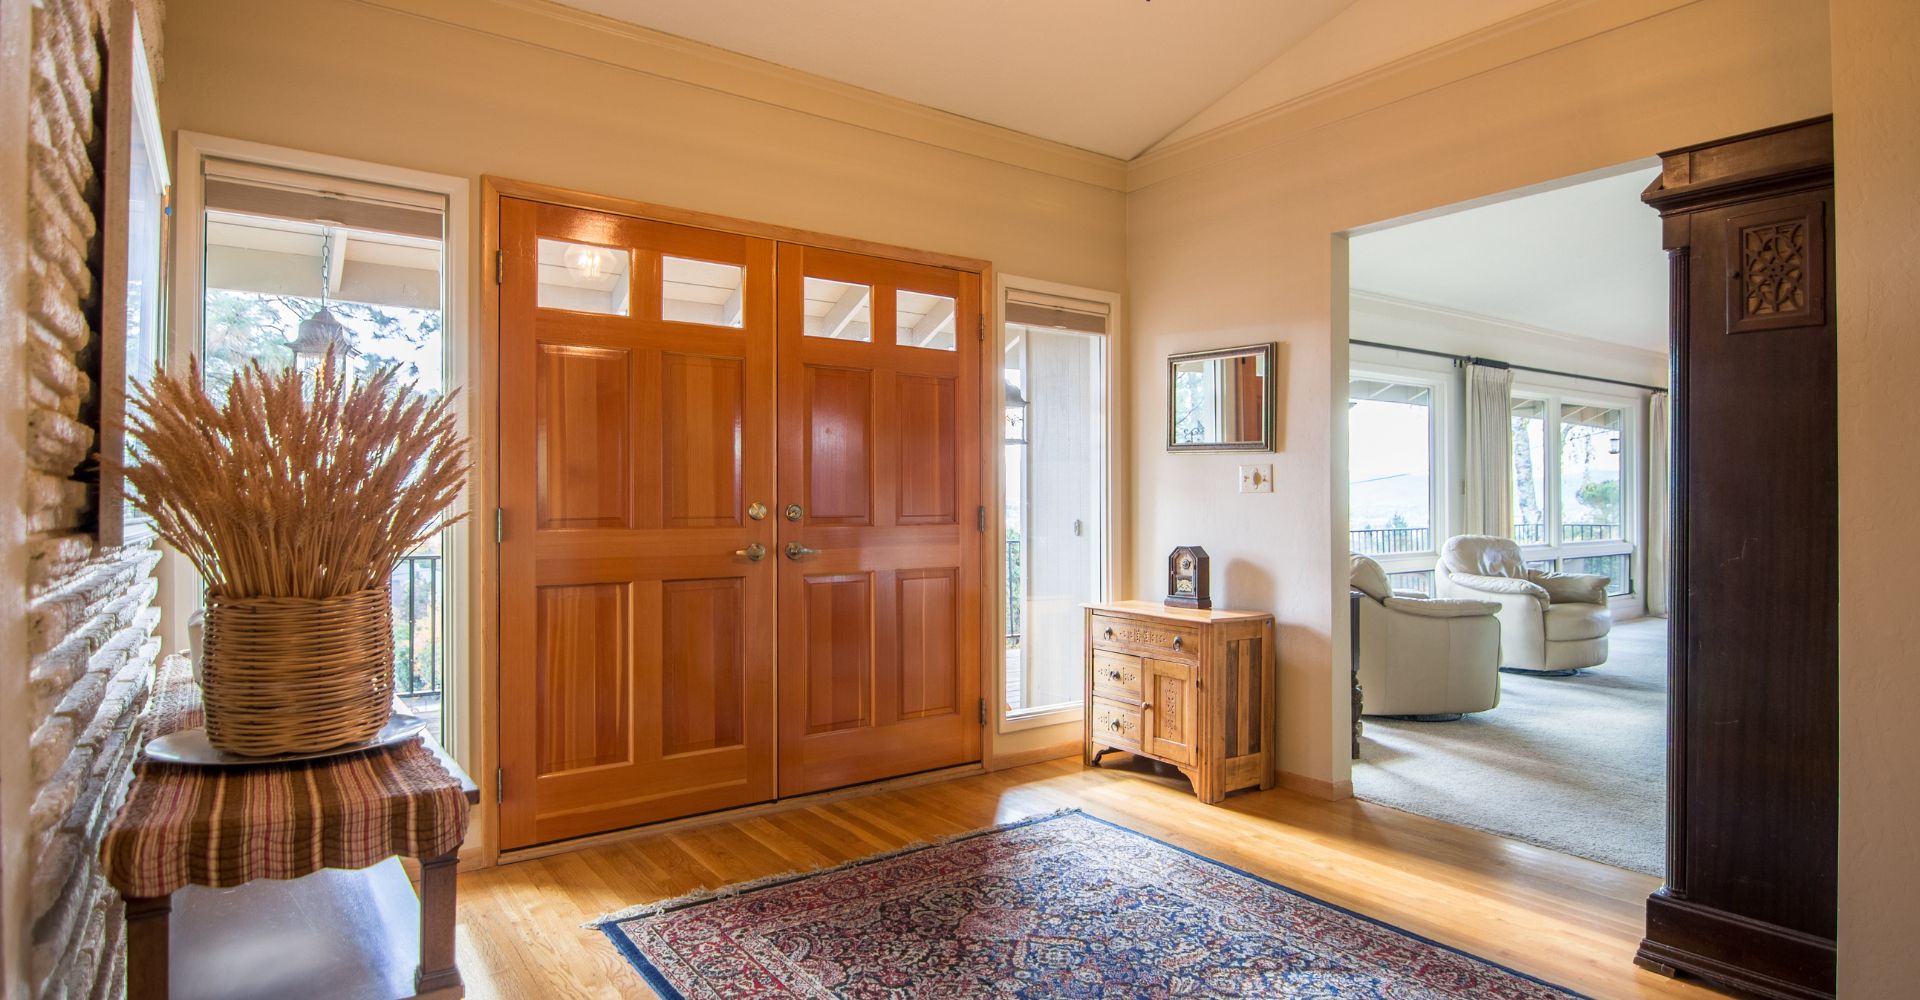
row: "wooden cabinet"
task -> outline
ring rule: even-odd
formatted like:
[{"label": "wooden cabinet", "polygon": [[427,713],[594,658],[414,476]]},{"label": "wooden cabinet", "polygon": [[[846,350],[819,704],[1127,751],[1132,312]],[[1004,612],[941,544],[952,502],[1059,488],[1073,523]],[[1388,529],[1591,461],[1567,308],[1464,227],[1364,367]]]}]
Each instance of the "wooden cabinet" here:
[{"label": "wooden cabinet", "polygon": [[1146,602],[1123,602],[1086,606],[1086,685],[1085,760],[1092,767],[1107,753],[1118,749],[1173,764],[1189,777],[1201,801],[1219,802],[1230,791],[1251,787],[1270,788],[1274,782],[1274,708],[1273,620],[1270,614],[1221,610],[1179,609]]},{"label": "wooden cabinet", "polygon": [[1838,735],[1837,401],[1832,222],[1832,123],[1823,118],[1663,154],[1661,177],[1644,196],[1661,214],[1670,263],[1673,367],[1673,574],[1670,627],[1669,859],[1666,885],[1649,899],[1647,935],[1637,958],[1652,969],[1696,973],[1762,996],[1803,1000],[1833,996],[1835,981]]}]

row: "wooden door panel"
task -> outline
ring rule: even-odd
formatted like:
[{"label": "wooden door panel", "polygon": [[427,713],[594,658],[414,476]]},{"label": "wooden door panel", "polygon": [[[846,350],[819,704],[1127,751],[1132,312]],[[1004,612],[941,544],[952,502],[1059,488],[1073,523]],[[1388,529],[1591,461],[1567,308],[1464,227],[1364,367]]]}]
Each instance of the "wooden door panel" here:
[{"label": "wooden door panel", "polygon": [[873,503],[871,448],[873,433],[873,377],[869,371],[849,368],[809,365],[804,368],[806,465],[805,516],[812,522],[862,526],[871,522]]},{"label": "wooden door panel", "polygon": [[895,411],[898,421],[898,488],[896,492],[896,524],[946,524],[956,522],[957,494],[956,445],[963,430],[957,425],[956,378],[898,374],[895,380]]},{"label": "wooden door panel", "polygon": [[1144,708],[1145,748],[1147,753],[1178,763],[1192,764],[1195,759],[1197,713],[1194,698],[1194,668],[1191,664],[1149,659],[1147,663],[1147,700]]},{"label": "wooden door panel", "polygon": [[866,573],[805,577],[801,615],[805,631],[805,661],[795,665],[807,677],[805,732],[813,734],[865,727],[873,721],[873,579]]},{"label": "wooden door panel", "polygon": [[895,710],[896,719],[917,719],[958,713],[961,695],[957,651],[960,645],[957,567],[904,570],[895,573],[896,642],[894,649],[899,680]]},{"label": "wooden door panel", "polygon": [[745,735],[746,697],[746,659],[743,640],[746,630],[747,597],[742,579],[669,580],[662,583],[661,619],[663,623],[659,709],[661,716],[661,753],[662,757],[741,746]]},{"label": "wooden door panel", "polygon": [[[766,241],[505,198],[501,215],[501,498],[506,532],[501,548],[501,845],[515,847],[763,800],[774,796],[774,565],[734,555],[751,544],[775,546],[774,524],[746,517],[747,504],[774,500],[774,246]],[[628,316],[538,307],[542,238],[616,249],[629,255]],[[738,328],[662,319],[662,255],[738,266]]]},{"label": "wooden door panel", "polygon": [[741,524],[744,513],[739,442],[745,415],[745,365],[741,359],[668,353],[662,357],[660,428],[664,446],[662,477],[665,527],[674,528],[735,526]]},{"label": "wooden door panel", "polygon": [[[780,505],[801,505],[799,521],[781,521],[781,543],[800,546],[780,567],[779,786],[784,796],[976,760],[980,745],[980,569],[983,538],[973,522],[980,499],[980,354],[978,338],[957,338],[952,351],[901,345],[896,313],[900,288],[951,298],[956,329],[973,330],[979,323],[979,275],[786,244],[781,245],[779,311],[782,426],[805,429],[781,440]],[[805,299],[808,276],[866,289],[871,340],[819,336],[832,314],[808,316],[829,306]]]},{"label": "wooden door panel", "polygon": [[633,660],[629,586],[622,582],[545,586],[536,590],[537,618],[541,642],[535,667],[539,740],[536,773],[542,777],[613,764],[632,763],[632,749],[629,683]]},{"label": "wooden door panel", "polygon": [[631,422],[635,375],[632,351],[563,344],[539,344],[536,356],[535,392],[538,525],[543,529],[633,527]]}]

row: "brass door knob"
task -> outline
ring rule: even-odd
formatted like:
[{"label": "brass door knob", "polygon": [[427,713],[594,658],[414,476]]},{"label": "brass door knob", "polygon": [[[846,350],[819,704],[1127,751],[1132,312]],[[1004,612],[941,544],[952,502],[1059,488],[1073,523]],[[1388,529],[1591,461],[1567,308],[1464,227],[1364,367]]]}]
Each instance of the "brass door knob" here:
[{"label": "brass door knob", "polygon": [[799,504],[796,503],[787,505],[783,512],[786,519],[792,522],[798,522],[803,517],[803,507]]},{"label": "brass door knob", "polygon": [[768,508],[764,503],[755,501],[748,507],[747,512],[749,518],[757,521],[765,518],[768,513]]},{"label": "brass door knob", "polygon": [[798,542],[790,542],[785,547],[785,555],[791,560],[798,560],[805,557],[819,554],[820,550],[805,546]]},{"label": "brass door knob", "polygon": [[753,543],[740,550],[735,550],[734,555],[738,557],[743,557],[753,562],[761,561],[766,553],[766,546],[760,543]]}]

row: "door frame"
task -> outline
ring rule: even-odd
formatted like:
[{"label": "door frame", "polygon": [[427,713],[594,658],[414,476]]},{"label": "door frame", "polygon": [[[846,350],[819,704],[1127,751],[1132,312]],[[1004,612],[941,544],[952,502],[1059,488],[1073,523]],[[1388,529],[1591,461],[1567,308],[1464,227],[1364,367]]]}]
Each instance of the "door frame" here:
[{"label": "door frame", "polygon": [[[474,491],[469,508],[482,527],[471,534],[481,537],[499,504],[501,467],[499,448],[500,294],[496,266],[501,250],[501,202],[509,197],[575,208],[977,273],[981,284],[981,318],[985,331],[999,331],[999,301],[986,292],[997,287],[991,261],[766,223],[492,175],[480,177],[481,225],[478,284],[480,290],[479,335],[474,345],[478,371],[490,374],[468,382],[472,412],[476,415]],[[480,843],[474,866],[492,867],[500,858],[499,770],[501,763],[501,627],[500,549],[498,543],[483,547],[470,607],[484,619],[469,682],[468,717],[477,723],[471,731],[469,768],[484,788],[492,784],[497,794],[481,796],[469,841]],[[1001,495],[997,448],[987,446],[1000,431],[997,335],[986,338],[980,358],[982,498],[988,507],[988,531],[978,532],[982,563],[981,690],[990,690],[998,669],[997,659],[989,654],[1000,621],[983,611],[987,601],[1004,600],[1001,583],[992,576],[992,547],[985,544],[997,519],[992,499]],[[990,756],[992,728],[983,727],[982,759]]]}]

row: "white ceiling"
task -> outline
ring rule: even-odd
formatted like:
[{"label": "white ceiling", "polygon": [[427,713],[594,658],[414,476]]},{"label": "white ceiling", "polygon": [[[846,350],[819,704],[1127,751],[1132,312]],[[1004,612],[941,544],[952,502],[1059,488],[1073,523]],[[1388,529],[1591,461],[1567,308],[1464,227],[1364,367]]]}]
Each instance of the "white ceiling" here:
[{"label": "white ceiling", "polygon": [[1667,350],[1667,266],[1658,214],[1641,202],[1640,195],[1659,170],[1653,167],[1480,206],[1353,237],[1350,243],[1350,282],[1352,289],[1558,332],[1663,353]]},{"label": "white ceiling", "polygon": [[1292,47],[1354,0],[787,0],[562,0],[565,5],[711,45],[1025,133],[1124,159],[1140,153]]}]

